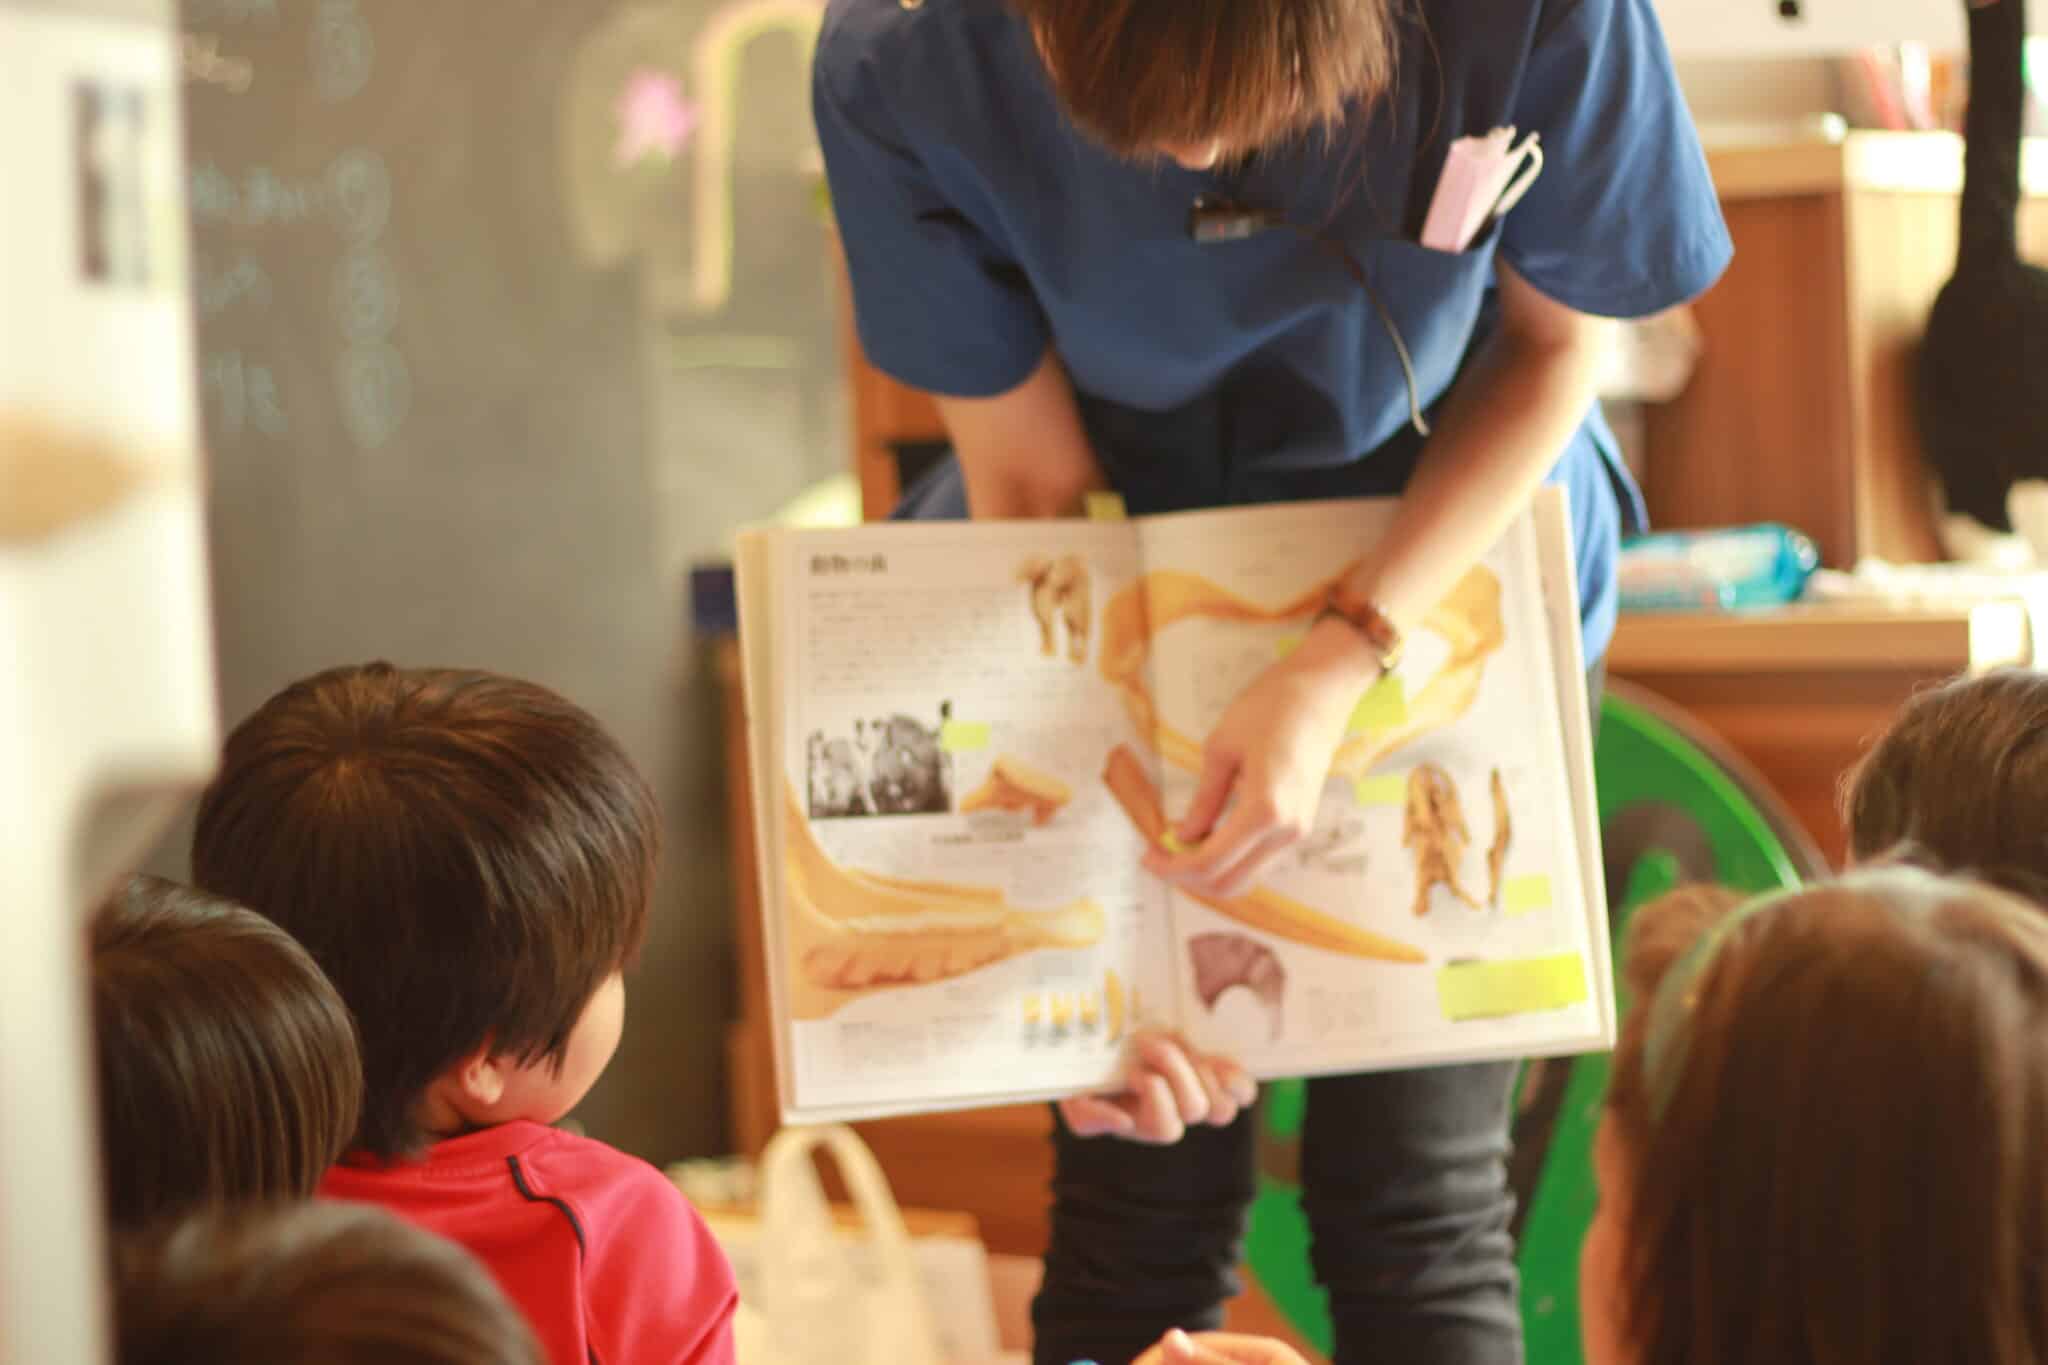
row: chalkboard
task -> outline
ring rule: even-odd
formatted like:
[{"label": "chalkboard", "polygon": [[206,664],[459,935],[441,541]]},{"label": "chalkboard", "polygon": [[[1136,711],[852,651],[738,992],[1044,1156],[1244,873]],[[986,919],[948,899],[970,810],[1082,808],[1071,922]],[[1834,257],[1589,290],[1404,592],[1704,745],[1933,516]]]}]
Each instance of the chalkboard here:
[{"label": "chalkboard", "polygon": [[[547,681],[599,713],[655,776],[668,813],[674,888],[658,922],[626,1047],[596,1107],[624,1143],[660,1158],[715,1146],[728,912],[709,688],[684,635],[686,564],[723,551],[736,524],[762,515],[848,459],[833,267],[820,210],[805,68],[823,4],[800,0],[186,0],[182,7],[190,207],[224,707],[230,724],[290,677],[364,656],[491,667]],[[660,1086],[662,1117],[623,1091]]]}]

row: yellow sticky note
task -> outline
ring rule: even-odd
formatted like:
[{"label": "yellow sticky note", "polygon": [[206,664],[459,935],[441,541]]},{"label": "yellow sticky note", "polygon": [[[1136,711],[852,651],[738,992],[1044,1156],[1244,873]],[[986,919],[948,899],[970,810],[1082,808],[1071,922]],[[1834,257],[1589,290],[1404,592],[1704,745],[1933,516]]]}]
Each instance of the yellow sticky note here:
[{"label": "yellow sticky note", "polygon": [[1588,987],[1581,955],[1570,953],[1544,957],[1483,962],[1454,963],[1441,968],[1437,975],[1439,1004],[1446,1019],[1455,1021],[1509,1016],[1564,1008],[1588,999]]},{"label": "yellow sticky note", "polygon": [[1275,646],[1275,653],[1278,658],[1285,659],[1299,648],[1305,637],[1300,635],[1290,635],[1277,640]]},{"label": "yellow sticky note", "polygon": [[1093,491],[1085,494],[1084,505],[1087,518],[1096,521],[1124,521],[1127,515],[1125,502],[1120,494],[1112,491]]},{"label": "yellow sticky note", "polygon": [[1407,702],[1404,684],[1398,675],[1388,674],[1367,691],[1354,709],[1347,727],[1347,733],[1355,735],[1377,730],[1389,730],[1404,724],[1407,719]]},{"label": "yellow sticky note", "polygon": [[1552,903],[1552,892],[1549,878],[1543,874],[1528,874],[1509,878],[1503,886],[1503,906],[1507,914],[1516,915],[1539,909],[1548,908]]},{"label": "yellow sticky note", "polygon": [[1404,804],[1407,783],[1405,775],[1399,774],[1364,776],[1353,781],[1353,793],[1356,804],[1362,807],[1397,805]]},{"label": "yellow sticky note", "polygon": [[949,752],[959,752],[986,749],[990,741],[990,725],[986,722],[948,720],[942,724],[940,736],[940,747]]}]

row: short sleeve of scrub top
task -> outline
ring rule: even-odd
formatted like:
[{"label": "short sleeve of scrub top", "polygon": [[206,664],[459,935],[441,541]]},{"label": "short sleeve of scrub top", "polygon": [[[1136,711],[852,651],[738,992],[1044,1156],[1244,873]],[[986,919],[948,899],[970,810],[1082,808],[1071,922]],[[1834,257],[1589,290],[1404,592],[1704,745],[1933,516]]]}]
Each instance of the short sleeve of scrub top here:
[{"label": "short sleeve of scrub top", "polygon": [[1706,289],[1726,267],[1732,250],[1709,173],[1649,0],[1571,0],[1546,6],[1511,117],[1518,131],[1539,133],[1545,168],[1501,226],[1500,255],[1543,294],[1582,312],[1618,318],[1644,317],[1687,301]]},{"label": "short sleeve of scrub top", "polygon": [[[1001,394],[1024,380],[1042,357],[1050,339],[1046,320],[1024,275],[987,231],[970,221],[908,144],[876,82],[879,75],[872,62],[837,63],[821,58],[813,79],[814,116],[823,155],[829,168],[834,217],[845,226],[841,244],[862,302],[856,320],[865,349],[889,374],[914,387],[961,397]],[[886,280],[887,307],[878,306],[863,284]],[[900,9],[895,0],[885,0],[881,15]]]}]

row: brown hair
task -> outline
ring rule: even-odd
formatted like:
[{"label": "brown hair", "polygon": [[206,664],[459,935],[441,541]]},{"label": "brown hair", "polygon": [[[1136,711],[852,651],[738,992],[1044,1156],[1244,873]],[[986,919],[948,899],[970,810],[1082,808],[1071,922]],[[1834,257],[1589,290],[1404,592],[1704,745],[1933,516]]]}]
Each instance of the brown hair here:
[{"label": "brown hair", "polygon": [[[1625,951],[1624,976],[1632,998],[1608,1093],[1608,1112],[1629,1169],[1622,1265],[1623,1334],[1641,1365],[1833,1365],[1921,1365],[1932,1360],[2034,1365],[2048,1357],[2048,1149],[2048,922],[2018,898],[1980,883],[1888,866],[1794,893],[1725,927],[1717,948],[1682,968],[1684,1046],[1647,1053],[1645,1032],[1666,974],[1731,903],[1711,893],[1683,893],[1638,911]],[[1646,1074],[1646,1061],[1678,1070],[1662,1077]]]},{"label": "brown hair", "polygon": [[1063,106],[1078,125],[1111,151],[1127,155],[1145,155],[1161,144],[1221,141],[1238,151],[1261,147],[1313,128],[1333,126],[1343,119],[1347,102],[1376,99],[1394,79],[1396,42],[1393,0],[1022,0],[1012,1],[1030,28]]},{"label": "brown hair", "polygon": [[250,910],[156,878],[138,877],[93,916],[88,937],[105,1185],[111,1218],[122,1226],[201,1206],[306,1197],[342,1151],[357,1123],[364,1085],[352,1021],[339,995],[304,950],[278,927]]},{"label": "brown hair", "polygon": [[1955,680],[1915,695],[1843,783],[1842,808],[1855,858],[1867,860],[1895,852],[1904,859],[1974,874],[2048,905],[2048,738],[2048,673],[2012,668]]},{"label": "brown hair", "polygon": [[460,1248],[368,1205],[313,1203],[199,1216],[132,1235],[115,1248],[117,1365],[273,1365],[541,1365],[544,1359],[525,1321],[484,1269]]},{"label": "brown hair", "polygon": [[659,823],[653,794],[621,748],[588,713],[540,686],[480,672],[399,669],[382,662],[328,671],[287,687],[234,730],[227,740],[221,771],[200,802],[191,861],[200,885],[243,900],[282,925],[311,950],[355,1012],[362,1038],[367,1091],[357,1145],[376,1158],[403,1157],[425,1143],[413,1113],[429,1082],[481,1048],[521,1061],[559,1064],[581,1011],[607,977],[630,963],[644,936],[658,853]]}]

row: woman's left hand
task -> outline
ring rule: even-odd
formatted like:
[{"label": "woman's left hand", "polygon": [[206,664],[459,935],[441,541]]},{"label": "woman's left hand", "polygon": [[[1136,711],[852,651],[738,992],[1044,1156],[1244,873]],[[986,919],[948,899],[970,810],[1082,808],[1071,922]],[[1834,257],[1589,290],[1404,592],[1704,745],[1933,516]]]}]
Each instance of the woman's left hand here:
[{"label": "woman's left hand", "polygon": [[1228,708],[1204,744],[1203,767],[1196,793],[1174,831],[1185,852],[1151,851],[1144,862],[1152,873],[1206,895],[1238,894],[1313,826],[1331,764],[1360,696],[1378,676],[1377,657],[1355,630],[1340,619],[1321,620],[1297,649],[1265,670]]}]

